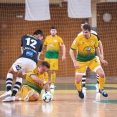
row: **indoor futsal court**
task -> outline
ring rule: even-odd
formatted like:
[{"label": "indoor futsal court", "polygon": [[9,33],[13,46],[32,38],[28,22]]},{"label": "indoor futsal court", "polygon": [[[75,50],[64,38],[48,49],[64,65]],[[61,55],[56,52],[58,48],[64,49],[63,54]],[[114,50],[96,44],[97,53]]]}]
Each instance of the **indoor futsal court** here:
[{"label": "indoor futsal court", "polygon": [[[8,70],[16,59],[21,55],[21,37],[26,34],[32,34],[37,29],[41,29],[44,33],[45,37],[50,34],[50,27],[54,25],[57,27],[57,33],[63,40],[65,44],[66,48],[66,60],[62,62],[62,50],[60,47],[59,58],[59,68],[56,72],[55,88],[50,90],[53,96],[53,100],[47,103],[42,100],[42,94],[46,91],[42,90],[40,98],[38,101],[31,101],[27,102],[23,101],[3,102],[4,98],[0,98],[0,117],[117,117],[117,61],[116,63],[117,55],[117,32],[116,34],[117,26],[117,0],[56,0],[0,0],[0,96],[6,91],[6,77]],[[71,59],[69,52],[71,45],[73,41],[81,31],[81,21],[87,21],[93,30],[97,32],[103,45],[104,58],[108,63],[107,67],[101,64],[106,76],[106,80],[104,88],[107,93],[108,93],[108,97],[104,97],[98,92],[96,92],[96,85],[97,79],[96,74],[87,69],[86,76],[86,88],[84,92],[84,99],[82,99],[78,96],[78,92],[75,85],[75,68]],[[29,14],[26,14],[26,8],[28,5],[32,7],[33,11],[32,13],[31,9]],[[44,61],[45,49],[40,56],[40,60]],[[15,83],[17,74],[13,75],[13,84]],[[16,96],[21,96],[21,91],[19,90]],[[35,6],[35,5],[39,4],[38,11]],[[44,8],[48,9],[48,12],[44,12]],[[23,78],[23,83],[25,83],[25,75]],[[34,16],[35,12],[39,15]],[[50,75],[49,71],[49,80],[51,80]],[[33,17],[28,16],[31,13]],[[34,11],[35,7],[36,11]]]}]

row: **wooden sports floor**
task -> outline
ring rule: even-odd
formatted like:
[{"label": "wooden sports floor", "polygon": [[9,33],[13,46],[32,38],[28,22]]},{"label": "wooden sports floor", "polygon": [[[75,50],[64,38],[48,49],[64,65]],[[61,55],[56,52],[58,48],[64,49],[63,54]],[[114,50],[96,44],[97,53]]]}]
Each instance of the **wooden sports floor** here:
[{"label": "wooden sports floor", "polygon": [[[25,102],[19,101],[3,103],[1,98],[0,101],[0,117],[117,117],[117,84],[111,83],[110,85],[109,83],[105,85],[105,89],[107,93],[108,91],[109,96],[108,98],[104,98],[103,96],[98,93],[96,93],[94,84],[93,83],[91,84],[87,84],[87,88],[86,92],[85,97],[84,99],[80,99],[76,90],[74,84],[69,84],[65,85],[63,84],[66,88],[65,90],[58,88],[63,86],[58,84],[55,90],[51,90],[51,93],[52,91],[54,97],[54,101],[49,102],[51,103],[46,103],[41,100],[33,102]],[[1,91],[0,94],[1,94],[5,91]],[[20,97],[20,92],[18,94]]]}]

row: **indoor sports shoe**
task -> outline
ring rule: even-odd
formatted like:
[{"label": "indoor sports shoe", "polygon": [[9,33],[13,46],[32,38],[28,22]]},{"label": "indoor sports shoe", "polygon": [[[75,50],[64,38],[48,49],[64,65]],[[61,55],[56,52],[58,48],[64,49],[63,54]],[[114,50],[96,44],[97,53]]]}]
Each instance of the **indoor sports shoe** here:
[{"label": "indoor sports shoe", "polygon": [[7,96],[10,96],[12,92],[11,91],[10,89],[8,92],[7,90],[4,94],[0,95],[0,98]]},{"label": "indoor sports shoe", "polygon": [[79,95],[79,96],[82,100],[84,97],[84,95],[82,91],[78,91]]},{"label": "indoor sports shoe", "polygon": [[54,85],[50,85],[50,89],[55,89],[55,86]]},{"label": "indoor sports shoe", "polygon": [[86,93],[86,87],[83,87],[82,90],[83,93]]},{"label": "indoor sports shoe", "polygon": [[24,99],[24,101],[28,101],[30,97],[34,94],[35,91],[33,89],[29,91]]},{"label": "indoor sports shoe", "polygon": [[95,85],[96,89],[97,94],[99,91],[99,85],[98,83]]},{"label": "indoor sports shoe", "polygon": [[15,96],[11,96],[7,97],[3,100],[1,101],[6,102],[10,102],[15,101]]},{"label": "indoor sports shoe", "polygon": [[108,97],[108,95],[103,88],[101,91],[99,88],[99,93],[101,93],[104,97]]},{"label": "indoor sports shoe", "polygon": [[54,89],[50,89],[50,91],[53,95],[54,92]]}]

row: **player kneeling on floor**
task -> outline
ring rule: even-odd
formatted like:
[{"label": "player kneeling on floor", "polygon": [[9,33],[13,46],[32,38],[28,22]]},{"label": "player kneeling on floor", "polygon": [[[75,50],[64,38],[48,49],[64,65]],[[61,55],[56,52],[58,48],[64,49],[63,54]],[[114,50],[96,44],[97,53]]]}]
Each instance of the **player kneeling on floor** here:
[{"label": "player kneeling on floor", "polygon": [[[22,87],[21,92],[22,98],[16,98],[16,100],[32,101],[35,101],[39,99],[41,92],[41,91],[44,87],[46,93],[47,92],[49,95],[50,93],[51,95],[49,86],[51,83],[51,81],[48,81],[48,75],[47,71],[49,70],[50,66],[48,62],[45,61],[43,62],[39,65],[40,66],[36,68],[31,72],[27,73],[26,77],[26,81],[24,85]],[[52,101],[52,98],[51,99]]]}]

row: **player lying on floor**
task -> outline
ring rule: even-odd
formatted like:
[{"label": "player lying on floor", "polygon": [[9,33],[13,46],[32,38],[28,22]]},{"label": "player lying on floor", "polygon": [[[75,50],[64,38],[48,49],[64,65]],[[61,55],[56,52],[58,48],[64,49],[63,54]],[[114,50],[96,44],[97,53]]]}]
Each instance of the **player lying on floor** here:
[{"label": "player lying on floor", "polygon": [[48,62],[45,61],[43,62],[39,65],[40,66],[36,68],[31,72],[27,73],[26,77],[26,81],[23,85],[21,89],[21,98],[19,97],[18,96],[15,100],[31,101],[35,101],[39,99],[41,92],[41,91],[44,87],[45,91],[46,92],[50,94],[50,91],[49,84],[51,84],[51,81],[48,81],[48,75],[47,71],[49,70],[50,66]]}]

